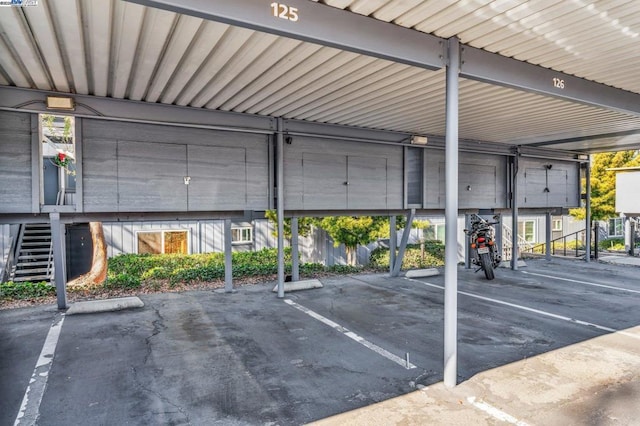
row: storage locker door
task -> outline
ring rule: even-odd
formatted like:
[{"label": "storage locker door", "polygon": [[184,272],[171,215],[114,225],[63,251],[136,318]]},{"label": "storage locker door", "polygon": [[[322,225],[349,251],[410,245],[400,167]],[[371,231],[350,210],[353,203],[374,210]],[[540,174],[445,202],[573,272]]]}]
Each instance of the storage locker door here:
[{"label": "storage locker door", "polygon": [[348,209],[387,209],[387,159],[380,157],[371,157],[349,156],[347,160],[348,177],[347,181],[348,201]]},{"label": "storage locker door", "polygon": [[568,174],[566,170],[552,169],[548,171],[549,192],[547,194],[547,207],[569,207],[568,190]]},{"label": "storage locker door", "polygon": [[31,114],[0,111],[0,213],[32,213],[32,206],[31,131]]},{"label": "storage locker door", "polygon": [[347,209],[347,160],[346,156],[327,154],[311,153],[305,152],[303,155],[303,201],[304,209],[311,210],[324,210]]},{"label": "storage locker door", "polygon": [[[496,178],[496,167],[492,165],[483,165],[459,163],[459,170],[458,192],[459,200],[459,208],[495,208],[497,205],[496,188],[497,179]],[[444,198],[444,191],[440,197]]]},{"label": "storage locker door", "polygon": [[118,212],[118,175],[117,152],[117,142],[112,140],[92,139],[84,139],[83,144],[83,199],[85,212]]},{"label": "storage locker door", "polygon": [[546,170],[542,168],[526,168],[524,175],[524,201],[521,207],[547,207],[547,188],[546,183],[547,181]]},{"label": "storage locker door", "polygon": [[211,147],[190,145],[188,149],[188,172],[190,179],[188,187],[188,205],[190,211],[219,210],[242,210],[246,209],[247,193],[246,153],[244,148]]},{"label": "storage locker door", "polygon": [[187,211],[187,186],[183,180],[187,176],[186,159],[186,146],[182,144],[176,144],[145,142],[118,141],[118,171],[119,211],[123,212],[132,211]]}]

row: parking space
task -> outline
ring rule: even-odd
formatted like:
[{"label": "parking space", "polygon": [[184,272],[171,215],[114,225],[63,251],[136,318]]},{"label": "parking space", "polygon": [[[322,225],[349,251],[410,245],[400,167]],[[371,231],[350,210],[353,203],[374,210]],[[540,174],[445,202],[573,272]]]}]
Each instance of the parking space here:
[{"label": "parking space", "polygon": [[[273,283],[242,287],[236,294],[193,292],[143,296],[143,309],[109,313],[66,316],[41,402],[38,406],[39,425],[82,424],[301,424],[386,400],[442,381],[443,333],[443,276],[420,279],[392,278],[382,274],[324,278],[325,288],[288,294],[284,302],[269,291]],[[490,282],[469,270],[459,269],[459,381],[466,381],[478,373],[614,332],[637,345],[640,336],[623,330],[640,325],[638,268],[576,262],[535,260],[520,271],[498,270],[496,279]],[[0,424],[13,424],[46,336],[57,313],[52,307],[1,311],[2,331],[0,374],[3,394]]]}]

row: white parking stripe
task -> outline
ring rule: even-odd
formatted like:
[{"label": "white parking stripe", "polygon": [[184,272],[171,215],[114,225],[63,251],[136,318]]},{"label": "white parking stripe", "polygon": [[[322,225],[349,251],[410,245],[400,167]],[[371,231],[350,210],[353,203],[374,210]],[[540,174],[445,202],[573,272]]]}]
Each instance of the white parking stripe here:
[{"label": "white parking stripe", "polygon": [[475,407],[487,413],[496,419],[505,422],[517,425],[518,426],[529,426],[526,422],[519,420],[503,411],[498,409],[483,401],[477,401],[475,397],[468,397],[467,400],[470,403]]},{"label": "white parking stripe", "polygon": [[29,383],[25,392],[19,412],[13,426],[18,426],[23,422],[29,425],[35,425],[39,416],[39,409],[47,383],[50,370],[64,320],[64,314],[59,318],[55,318],[46,338]]},{"label": "white parking stripe", "polygon": [[543,277],[552,279],[557,280],[570,282],[582,284],[599,287],[612,289],[620,291],[628,292],[633,293],[640,294],[640,291],[636,290],[607,285],[589,282],[571,279],[554,276],[524,271],[519,271],[525,274]]},{"label": "white parking stripe", "polygon": [[355,333],[323,316],[305,307],[294,302],[289,299],[285,299],[284,302],[325,324],[344,334],[344,335],[366,347],[376,353],[394,362],[407,369],[411,369],[416,368],[416,366],[404,359],[368,341]]},{"label": "white parking stripe", "polygon": [[[640,335],[636,335],[597,324],[575,319],[568,317],[536,309],[499,300],[462,291],[458,291],[459,294],[465,295],[474,298],[523,310],[545,316],[581,325],[592,327],[601,330],[622,335],[640,340]],[[444,290],[444,287],[442,286],[408,278],[405,278],[406,280],[418,282],[424,285]]]}]

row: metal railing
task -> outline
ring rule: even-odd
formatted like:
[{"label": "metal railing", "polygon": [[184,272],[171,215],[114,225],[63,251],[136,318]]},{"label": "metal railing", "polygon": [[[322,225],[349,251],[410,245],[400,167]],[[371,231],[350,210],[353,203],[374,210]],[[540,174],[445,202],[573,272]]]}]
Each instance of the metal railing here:
[{"label": "metal railing", "polygon": [[[586,230],[582,229],[573,233],[554,239],[549,242],[551,246],[551,255],[557,255],[556,242],[562,241],[561,249],[562,255],[566,257],[568,252],[567,249],[567,241],[574,242],[574,248],[570,249],[570,251],[575,251],[575,257],[581,257],[581,251],[584,252],[585,248],[585,234]],[[525,252],[533,254],[536,253],[544,254],[547,243],[545,242],[534,246],[527,249]]]}]

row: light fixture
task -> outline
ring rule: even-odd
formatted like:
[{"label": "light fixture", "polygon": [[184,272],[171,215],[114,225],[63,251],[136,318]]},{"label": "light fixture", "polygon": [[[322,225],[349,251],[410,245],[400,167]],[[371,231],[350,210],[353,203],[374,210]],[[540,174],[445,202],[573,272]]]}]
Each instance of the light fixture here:
[{"label": "light fixture", "polygon": [[428,139],[426,136],[422,136],[414,135],[411,138],[411,144],[418,145],[425,145],[428,143]]},{"label": "light fixture", "polygon": [[75,107],[74,99],[69,97],[47,96],[46,101],[47,109],[64,110],[69,110],[74,111]]}]

